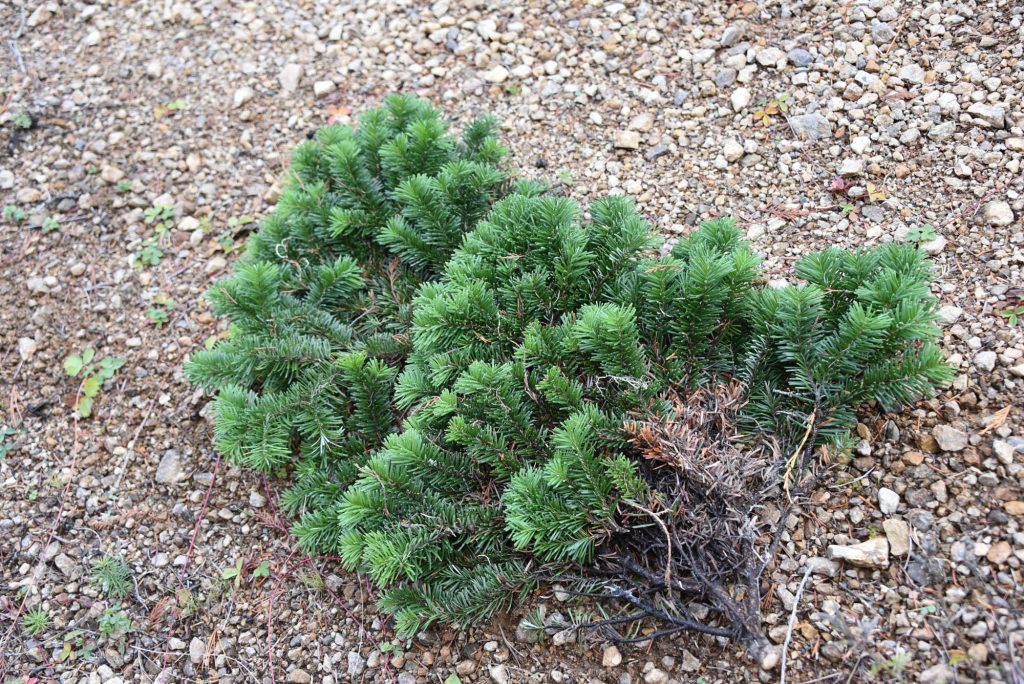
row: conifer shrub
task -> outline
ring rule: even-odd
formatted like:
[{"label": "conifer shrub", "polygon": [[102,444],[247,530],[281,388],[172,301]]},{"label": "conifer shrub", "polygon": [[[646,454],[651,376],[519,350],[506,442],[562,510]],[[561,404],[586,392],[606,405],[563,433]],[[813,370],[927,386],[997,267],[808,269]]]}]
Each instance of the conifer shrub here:
[{"label": "conifer shrub", "polygon": [[[773,290],[764,286],[755,257],[730,219],[711,220],[659,258],[657,239],[626,198],[612,196],[593,203],[586,222],[575,203],[561,197],[513,196],[501,201],[453,253],[440,279],[421,285],[412,307],[412,351],[395,387],[395,405],[408,413],[400,432],[388,436],[336,502],[302,518],[295,532],[305,546],[339,553],[349,568],[365,572],[381,587],[380,605],[395,616],[398,632],[410,635],[437,621],[464,625],[508,607],[542,579],[575,580],[579,593],[626,606],[624,616],[590,623],[623,640],[614,625],[646,617],[661,623],[660,635],[688,629],[738,639],[757,652],[766,649],[758,615],[760,565],[754,551],[762,532],[755,509],[805,468],[816,447],[839,443],[854,422],[854,408],[871,400],[886,408],[913,399],[950,378],[934,340],[937,334],[926,260],[914,246],[890,245],[853,252],[830,250],[803,258],[796,269],[804,283]],[[711,618],[697,621],[686,606],[695,597],[716,609]]]},{"label": "conifer shrub", "polygon": [[689,630],[737,640],[759,655],[768,652],[759,617],[761,575],[775,549],[778,530],[760,518],[766,502],[782,507],[799,494],[819,450],[843,448],[860,406],[896,407],[928,394],[951,377],[939,350],[927,260],[914,246],[893,244],[853,251],[830,249],[800,259],[791,286],[768,288],[755,255],[728,217],[708,221],[667,251],[626,197],[595,200],[587,212],[535,184],[510,182],[490,118],[472,123],[457,140],[430,106],[414,98],[394,97],[362,117],[359,128],[329,127],[295,150],[290,184],[231,276],[210,290],[214,309],[231,320],[229,337],[188,364],[190,378],[217,391],[213,406],[216,448],[239,464],[267,471],[294,463],[295,486],[283,497],[287,509],[300,518],[293,530],[303,549],[338,554],[349,569],[365,573],[380,589],[379,602],[405,636],[437,623],[464,626],[508,608],[543,581],[556,581],[601,606],[601,614],[567,624],[629,642],[628,622],[653,621],[641,639]]},{"label": "conifer shrub", "polygon": [[297,485],[283,500],[293,513],[312,508],[325,497],[333,497],[354,475],[356,466],[400,423],[391,401],[392,385],[409,347],[410,304],[420,282],[434,278],[467,231],[486,215],[494,201],[512,191],[532,192],[529,185],[513,186],[501,163],[508,151],[495,139],[496,121],[487,115],[470,123],[458,138],[450,133],[438,110],[416,97],[394,95],[361,116],[357,129],[336,124],[321,129],[295,149],[286,183],[275,210],[265,218],[230,276],[216,283],[207,294],[215,312],[230,319],[229,335],[211,349],[197,352],[185,368],[191,381],[217,391],[212,409],[216,449],[235,463],[265,471],[290,463],[298,452]]}]

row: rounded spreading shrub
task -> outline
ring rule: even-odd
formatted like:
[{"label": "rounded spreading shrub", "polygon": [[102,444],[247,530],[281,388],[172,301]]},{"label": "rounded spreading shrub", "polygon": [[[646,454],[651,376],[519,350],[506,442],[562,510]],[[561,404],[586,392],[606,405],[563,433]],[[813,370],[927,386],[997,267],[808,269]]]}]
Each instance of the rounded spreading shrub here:
[{"label": "rounded spreading shrub", "polygon": [[[583,595],[612,601],[624,611],[612,619],[581,621],[621,640],[615,626],[638,618],[658,621],[661,635],[688,629],[738,639],[757,652],[766,648],[758,617],[762,503],[800,478],[816,448],[841,444],[865,402],[887,407],[911,401],[951,377],[937,346],[927,261],[915,247],[895,244],[851,252],[832,249],[802,258],[794,273],[803,283],[775,289],[765,286],[755,256],[730,218],[710,220],[659,257],[659,240],[625,197],[594,201],[585,220],[575,203],[525,184],[490,207],[509,188],[488,124],[474,124],[460,145],[446,137],[435,113],[421,103],[400,98],[364,118],[359,132],[329,129],[295,153],[295,181],[233,277],[210,295],[218,311],[232,316],[232,337],[191,364],[193,378],[216,387],[217,447],[240,463],[266,468],[303,454],[288,504],[304,514],[294,530],[304,548],[339,553],[348,567],[365,573],[381,588],[380,603],[406,636],[437,622],[465,625],[508,607],[543,579],[558,579]],[[710,616],[698,621],[686,606],[695,597],[713,607]]]}]

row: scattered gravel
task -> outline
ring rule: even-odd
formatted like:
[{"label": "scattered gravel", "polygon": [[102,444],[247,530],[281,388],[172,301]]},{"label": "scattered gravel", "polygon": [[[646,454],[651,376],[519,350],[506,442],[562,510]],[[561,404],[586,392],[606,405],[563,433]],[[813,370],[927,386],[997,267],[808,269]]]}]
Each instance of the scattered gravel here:
[{"label": "scattered gravel", "polygon": [[[525,611],[463,632],[431,629],[407,644],[395,642],[364,583],[326,560],[300,563],[273,495],[282,484],[215,461],[202,396],[181,376],[181,361],[224,328],[199,296],[239,253],[247,232],[275,203],[291,147],[329,120],[345,123],[395,89],[423,94],[463,123],[484,110],[498,114],[514,166],[530,177],[572,177],[563,190],[578,200],[628,192],[655,227],[671,239],[711,216],[733,213],[758,252],[770,282],[791,277],[792,262],[811,250],[905,241],[911,229],[928,223],[934,231],[920,246],[933,257],[943,345],[956,377],[938,397],[887,415],[865,407],[851,455],[833,455],[817,489],[783,521],[778,557],[764,574],[764,627],[781,649],[793,604],[798,616],[787,654],[787,681],[858,681],[906,660],[906,681],[1011,681],[1011,652],[1024,653],[1020,576],[1024,552],[1024,316],[1013,326],[1008,312],[1024,304],[1024,113],[1024,5],[1008,0],[943,2],[667,3],[367,3],[196,0],[107,3],[13,0],[2,5],[0,204],[24,211],[24,221],[2,220],[4,426],[17,430],[3,438],[0,615],[42,608],[52,624],[36,637],[16,626],[2,647],[4,676],[91,684],[155,680],[168,662],[163,681],[263,681],[354,681],[437,682],[456,672],[463,682],[595,682],[778,681],[732,645],[681,635],[653,645],[615,647],[552,627],[545,638],[516,628]],[[97,399],[91,419],[73,421],[77,382],[63,375],[63,359],[88,347],[127,361]],[[91,563],[105,555],[123,556],[134,577],[131,595],[115,601],[101,595],[89,578]],[[123,642],[98,635],[98,618],[118,603],[136,628]],[[563,593],[542,589],[532,600],[551,619],[575,606]],[[146,210],[163,204],[175,217],[159,235]],[[154,239],[163,253],[157,265],[131,265]],[[159,326],[148,313],[168,299],[167,322]],[[805,568],[812,569],[800,602],[795,597]]]}]

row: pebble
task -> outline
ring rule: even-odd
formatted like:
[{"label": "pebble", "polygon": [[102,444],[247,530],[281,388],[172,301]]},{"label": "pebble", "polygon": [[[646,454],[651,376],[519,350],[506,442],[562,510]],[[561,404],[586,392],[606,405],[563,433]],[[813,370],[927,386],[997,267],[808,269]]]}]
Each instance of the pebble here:
[{"label": "pebble", "polygon": [[968,435],[964,432],[947,425],[938,425],[933,428],[932,433],[941,450],[949,452],[961,451],[968,446]]},{"label": "pebble", "polygon": [[804,68],[808,66],[813,62],[813,58],[810,52],[802,48],[797,48],[790,50],[787,54],[788,60],[793,63],[796,68]]},{"label": "pebble", "polygon": [[298,88],[303,72],[303,68],[300,64],[292,63],[287,63],[281,70],[278,77],[281,87],[284,92],[289,94],[293,92]]},{"label": "pebble", "polygon": [[503,65],[496,65],[482,74],[482,78],[487,82],[496,84],[505,82],[509,76],[509,72]]},{"label": "pebble", "polygon": [[496,664],[488,667],[488,673],[492,681],[496,684],[507,684],[510,680],[510,675],[507,666],[503,664]]},{"label": "pebble", "polygon": [[850,545],[829,545],[828,550],[829,559],[845,561],[857,566],[869,568],[887,568],[889,563],[889,548],[888,541],[883,537],[877,537],[861,543]]},{"label": "pebble", "polygon": [[725,29],[721,36],[720,43],[722,47],[732,47],[738,43],[743,37],[746,31],[747,25],[743,22],[731,25]]},{"label": "pebble", "polygon": [[727,139],[723,145],[722,152],[725,159],[730,163],[738,161],[744,154],[744,148],[739,142],[734,139]]},{"label": "pebble", "polygon": [[653,668],[645,673],[643,677],[645,684],[667,684],[669,677],[668,673],[658,668]]},{"label": "pebble", "polygon": [[12,172],[6,169],[0,169],[0,188],[5,190],[13,188],[15,180],[14,175]]},{"label": "pebble", "polygon": [[740,87],[735,90],[730,97],[730,101],[734,111],[738,112],[744,109],[749,103],[752,96],[750,90],[744,87]]},{"label": "pebble", "polygon": [[990,372],[994,370],[997,359],[996,353],[992,351],[982,351],[975,355],[974,360],[975,367],[984,372]]},{"label": "pebble", "polygon": [[930,667],[920,672],[917,679],[920,684],[950,684],[956,681],[956,674],[950,666],[942,663]]},{"label": "pebble", "polygon": [[882,524],[889,547],[890,554],[897,557],[905,556],[909,552],[910,546],[910,527],[908,523],[902,520],[896,519],[886,519]]},{"label": "pebble", "polygon": [[1014,220],[1014,215],[1008,202],[1002,201],[993,201],[986,204],[982,211],[982,217],[985,223],[989,225],[998,227],[1010,225]]},{"label": "pebble", "polygon": [[602,666],[606,668],[613,668],[619,666],[623,660],[622,655],[618,648],[614,645],[609,645],[604,650],[602,656]]},{"label": "pebble", "polygon": [[645,112],[633,117],[626,128],[629,130],[633,130],[643,132],[647,132],[651,130],[654,124],[654,118],[652,114]]},{"label": "pebble", "polygon": [[176,484],[182,477],[181,463],[178,452],[172,449],[165,452],[157,468],[155,479],[157,483],[164,484]]},{"label": "pebble", "polygon": [[198,665],[203,661],[207,650],[205,641],[197,637],[193,637],[189,644],[189,657],[192,663]]},{"label": "pebble", "polygon": [[870,147],[870,139],[866,136],[856,136],[851,142],[851,149],[857,154],[862,154]]},{"label": "pebble", "polygon": [[216,255],[209,259],[205,267],[205,272],[208,274],[214,274],[226,268],[227,264],[227,260],[221,255]]},{"label": "pebble", "polygon": [[900,68],[898,75],[901,80],[909,82],[913,84],[922,84],[925,79],[925,71],[921,66],[915,63],[911,63]]},{"label": "pebble", "polygon": [[357,651],[349,651],[347,658],[347,672],[352,681],[357,681],[359,677],[366,669],[366,659]]},{"label": "pebble", "polygon": [[617,133],[614,142],[614,147],[621,149],[638,149],[640,145],[640,136],[639,132],[626,130]]},{"label": "pebble", "polygon": [[858,176],[863,174],[865,166],[865,162],[860,159],[847,158],[842,161],[839,170],[839,174],[842,176]]},{"label": "pebble", "polygon": [[30,337],[22,337],[18,339],[18,351],[19,355],[24,362],[32,358],[36,352],[38,347],[34,339]]},{"label": "pebble", "polygon": [[996,565],[1000,565],[1007,561],[1012,554],[1012,549],[1009,543],[1005,541],[999,541],[991,546],[986,554],[987,560]]},{"label": "pebble", "polygon": [[877,496],[879,504],[879,509],[883,515],[890,515],[896,512],[900,503],[900,497],[896,492],[886,487],[883,487],[878,490]]},{"label": "pebble", "polygon": [[779,49],[774,47],[767,47],[758,51],[755,56],[756,62],[762,66],[781,68],[786,64],[786,54]]},{"label": "pebble", "polygon": [[255,95],[255,91],[249,86],[242,86],[235,90],[233,97],[233,105],[235,108],[239,108],[252,100]]},{"label": "pebble", "polygon": [[315,97],[322,98],[336,90],[336,84],[330,80],[321,80],[314,82],[313,88]]},{"label": "pebble", "polygon": [[798,139],[803,139],[814,141],[831,138],[833,130],[832,124],[823,116],[817,113],[809,113],[791,117],[787,121]]},{"label": "pebble", "polygon": [[309,684],[312,682],[312,678],[310,674],[301,668],[297,668],[288,674],[287,681],[291,684]]},{"label": "pebble", "polygon": [[979,102],[968,106],[967,113],[975,117],[975,123],[987,128],[1002,129],[1005,124],[1005,111],[1002,107],[992,106]]}]

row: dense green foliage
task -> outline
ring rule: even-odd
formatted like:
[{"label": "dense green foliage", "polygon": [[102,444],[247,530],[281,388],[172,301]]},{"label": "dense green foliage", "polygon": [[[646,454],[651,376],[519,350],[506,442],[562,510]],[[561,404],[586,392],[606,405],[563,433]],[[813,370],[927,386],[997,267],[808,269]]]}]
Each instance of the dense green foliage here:
[{"label": "dense green foliage", "polygon": [[406,634],[437,620],[462,624],[501,608],[533,582],[527,562],[589,564],[601,542],[624,523],[620,503],[644,504],[654,495],[639,475],[623,425],[629,418],[668,412],[667,391],[717,382],[725,375],[742,378],[751,388],[746,414],[752,428],[788,438],[795,428],[802,432],[812,410],[830,416],[822,440],[850,429],[854,402],[904,400],[949,376],[932,341],[936,333],[924,259],[914,247],[891,245],[850,254],[831,250],[802,260],[797,271],[811,283],[774,290],[756,286],[757,261],[729,219],[713,220],[677,244],[668,257],[653,257],[656,240],[627,199],[615,197],[595,202],[584,224],[574,203],[560,197],[512,197],[502,200],[453,255],[441,280],[422,286],[414,303],[413,351],[396,387],[397,403],[412,410],[400,433],[389,437],[338,503],[304,519],[297,529],[300,540],[311,547],[339,551],[350,567],[366,571],[384,590],[381,601]]},{"label": "dense green foliage", "polygon": [[661,256],[659,240],[625,197],[594,201],[585,219],[576,203],[523,183],[514,188],[496,165],[502,155],[488,119],[472,124],[458,141],[448,135],[436,112],[418,100],[394,97],[362,118],[359,129],[326,128],[295,152],[291,184],[232,276],[210,292],[216,311],[232,320],[230,337],[189,364],[190,378],[215,389],[216,448],[238,463],[267,471],[301,454],[286,506],[302,516],[294,531],[304,548],[339,553],[349,568],[364,572],[382,589],[380,601],[406,635],[437,621],[464,625],[507,607],[545,575],[584,574],[612,537],[651,522],[635,512],[673,509],[680,495],[652,478],[627,424],[670,417],[687,396],[727,384],[743,389],[738,449],[768,437],[786,449],[809,438],[812,445],[840,442],[854,423],[856,407],[872,401],[885,408],[911,401],[951,377],[937,346],[927,261],[916,247],[892,244],[851,252],[832,249],[802,258],[794,274],[804,282],[776,289],[765,287],[758,260],[730,219],[710,220]]},{"label": "dense green foliage", "polygon": [[302,453],[297,486],[286,499],[289,508],[298,512],[337,492],[354,475],[354,469],[398,424],[391,403],[392,384],[408,348],[411,302],[419,283],[436,275],[463,237],[510,188],[509,177],[498,165],[507,151],[494,139],[495,120],[484,116],[468,126],[459,139],[450,134],[438,111],[420,99],[394,95],[361,116],[358,129],[337,125],[324,128],[294,151],[289,178],[275,211],[264,220],[232,276],[217,283],[208,294],[215,312],[232,322],[228,337],[209,350],[196,353],[186,368],[191,381],[218,390],[214,408],[216,449],[234,462],[265,471],[290,462],[297,446]]}]

